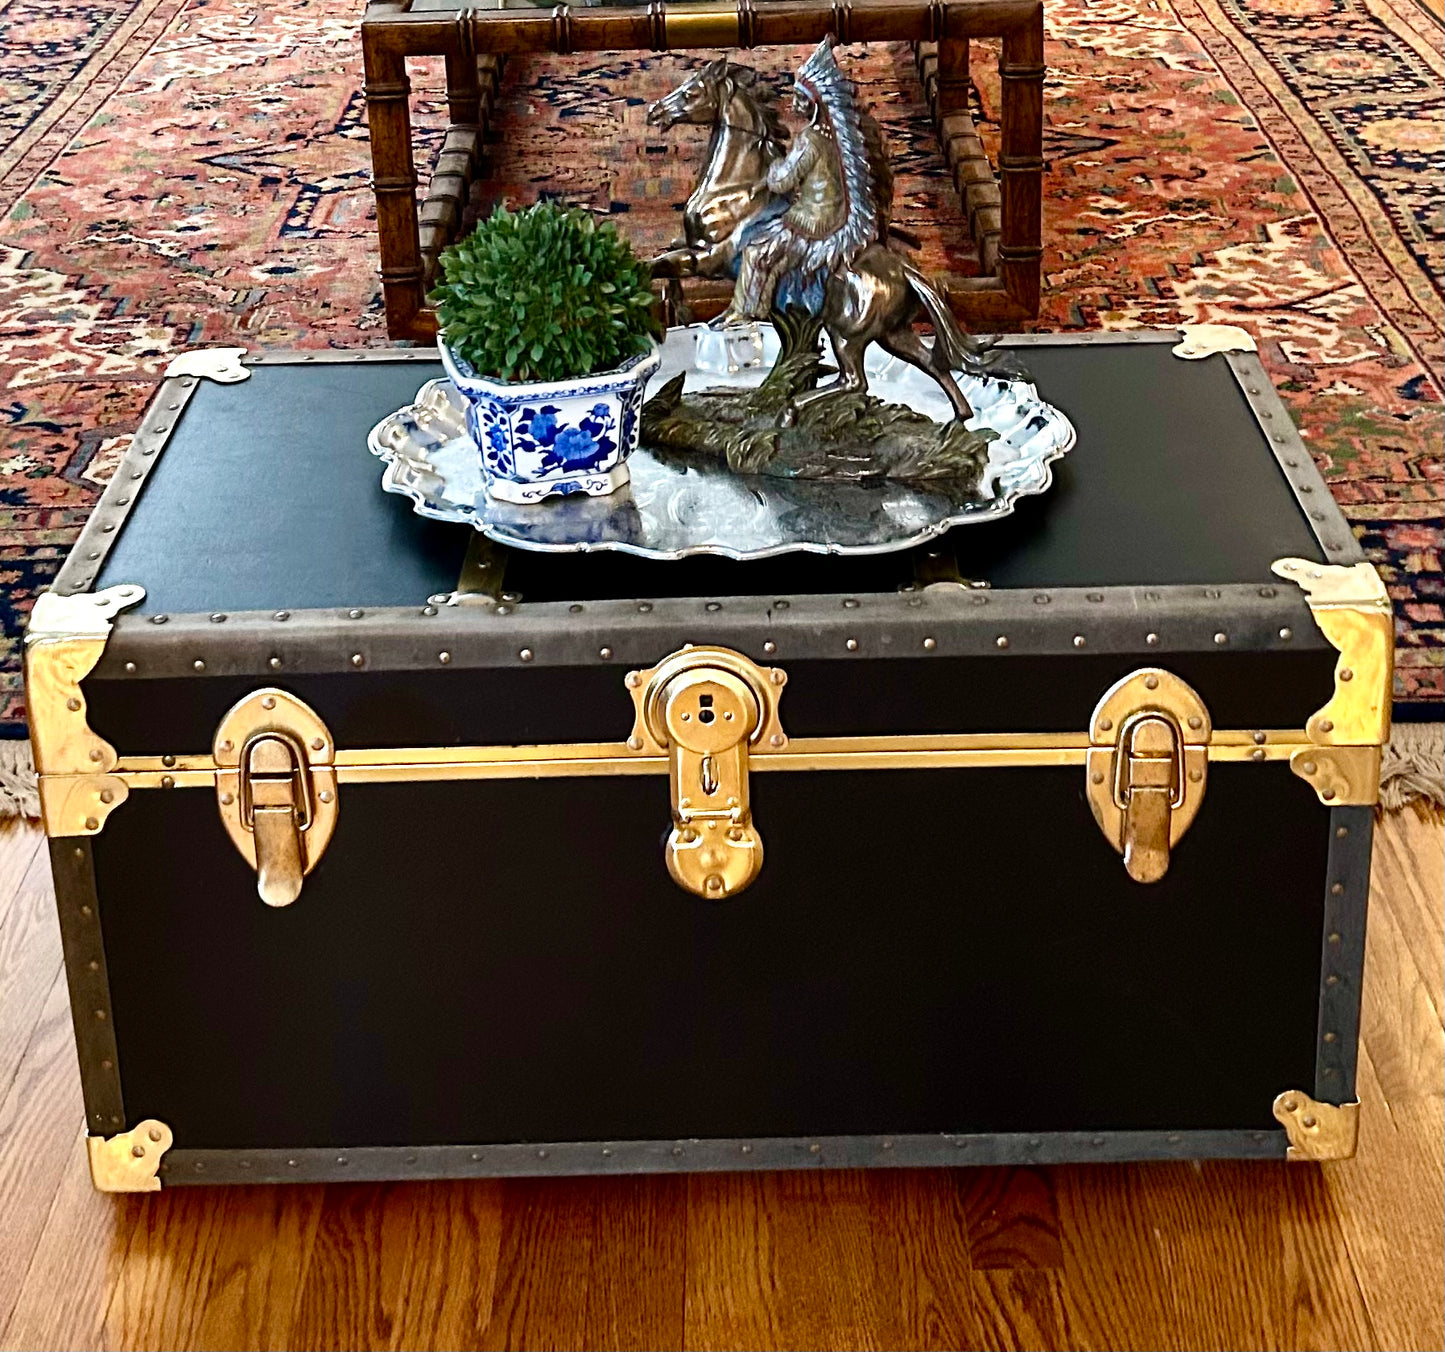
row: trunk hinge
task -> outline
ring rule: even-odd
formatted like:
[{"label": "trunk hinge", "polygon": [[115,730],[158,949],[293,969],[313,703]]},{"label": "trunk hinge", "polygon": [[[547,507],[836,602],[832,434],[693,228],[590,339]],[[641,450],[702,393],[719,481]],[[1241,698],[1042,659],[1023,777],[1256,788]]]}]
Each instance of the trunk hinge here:
[{"label": "trunk hinge", "polygon": [[1211,721],[1200,696],[1182,680],[1163,669],[1142,669],[1113,685],[1093,712],[1086,764],[1086,795],[1102,832],[1122,854],[1128,875],[1139,882],[1157,882],[1168,870],[1171,852],[1199,811],[1206,787]]},{"label": "trunk hinge", "polygon": [[318,863],[334,831],[338,808],[334,742],[318,715],[299,699],[277,688],[254,691],[230,710],[217,729],[213,751],[218,809],[233,843],[256,871],[258,896],[270,906],[286,906],[298,898],[304,878]]},{"label": "trunk hinge", "polygon": [[748,887],[762,867],[763,843],[751,819],[749,795],[749,759],[752,746],[760,745],[774,751],[787,744],[777,717],[777,703],[787,676],[778,668],[761,668],[740,653],[721,648],[685,647],[650,670],[629,673],[625,681],[635,700],[636,718],[629,749],[668,756],[674,826],[665,850],[670,875],[681,887],[707,899],[722,900]]}]

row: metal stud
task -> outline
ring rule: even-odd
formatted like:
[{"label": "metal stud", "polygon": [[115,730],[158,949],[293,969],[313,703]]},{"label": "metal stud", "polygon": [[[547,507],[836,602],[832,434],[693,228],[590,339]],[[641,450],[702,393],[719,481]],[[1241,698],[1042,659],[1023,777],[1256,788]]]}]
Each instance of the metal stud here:
[{"label": "metal stud", "polygon": [[609,660],[613,654],[612,648],[608,646],[604,646],[599,649],[599,657],[603,660]]},{"label": "metal stud", "polygon": [[1152,631],[1146,634],[1145,641],[1148,646],[1158,646],[1160,639],[1158,633]]},{"label": "metal stud", "polygon": [[860,603],[856,598],[850,598],[844,598],[843,604],[844,608],[851,609],[855,609],[859,607]]},{"label": "metal stud", "polygon": [[169,616],[162,614],[151,616],[150,621],[152,624],[159,625],[165,624],[168,620]]},{"label": "metal stud", "polygon": [[225,622],[227,618],[226,614],[217,612],[219,613],[214,613],[209,616],[210,622],[219,624]]},{"label": "metal stud", "polygon": [[365,663],[365,658],[363,654],[359,653],[353,653],[349,661],[353,667],[358,668],[362,667]]},{"label": "metal stud", "polygon": [[765,640],[762,646],[765,654],[772,654],[776,652],[776,643],[771,640]]},{"label": "metal stud", "polygon": [[423,608],[422,613],[425,616],[431,617],[436,616],[439,612],[437,607],[432,605],[428,605]]},{"label": "metal stud", "polygon": [[637,606],[637,612],[643,614],[651,613],[654,607],[651,602],[640,602]]},{"label": "metal stud", "polygon": [[1075,648],[1082,648],[1086,646],[1086,640],[1085,636],[1080,634],[1074,636],[1072,641]]},{"label": "metal stud", "polygon": [[705,610],[710,613],[719,612],[722,608],[721,603],[714,601],[705,603]]},{"label": "metal stud", "polygon": [[1007,649],[1009,646],[1009,638],[1005,635],[999,635],[995,640],[995,646],[1000,649]]},{"label": "metal stud", "polygon": [[444,650],[438,653],[438,660],[442,665],[446,665],[450,663],[452,659],[449,651]]},{"label": "metal stud", "polygon": [[348,611],[348,618],[354,620],[362,618],[365,612],[361,609],[352,609]]},{"label": "metal stud", "polygon": [[275,612],[273,617],[276,621],[281,622],[288,621],[291,617],[291,612],[284,610]]},{"label": "metal stud", "polygon": [[502,616],[509,615],[512,611],[512,606],[505,604],[500,604],[495,607],[495,613]]},{"label": "metal stud", "polygon": [[1227,632],[1219,631],[1214,634],[1213,638],[1214,644],[1222,646],[1228,643],[1228,639]]},{"label": "metal stud", "polygon": [[197,658],[192,665],[194,670],[198,673],[204,672],[206,668],[204,660]]},{"label": "metal stud", "polygon": [[845,648],[849,651],[856,651],[858,648],[858,641],[854,638],[849,637],[845,642]]},{"label": "metal stud", "polygon": [[268,660],[268,667],[272,670],[279,670],[283,664],[282,659],[278,656],[273,655]]},{"label": "metal stud", "polygon": [[1144,683],[1146,688],[1150,690],[1157,689],[1159,681],[1157,676],[1150,674],[1145,677]]},{"label": "metal stud", "polygon": [[530,648],[522,648],[518,654],[519,659],[524,662],[529,662],[533,660],[534,654]]},{"label": "metal stud", "polygon": [[922,644],[925,650],[933,650],[937,647],[936,639],[932,637],[924,637]]}]

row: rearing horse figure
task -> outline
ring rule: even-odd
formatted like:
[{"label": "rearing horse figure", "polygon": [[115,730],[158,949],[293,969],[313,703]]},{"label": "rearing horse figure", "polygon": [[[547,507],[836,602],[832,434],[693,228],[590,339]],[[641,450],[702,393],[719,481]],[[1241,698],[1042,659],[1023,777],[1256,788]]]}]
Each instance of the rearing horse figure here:
[{"label": "rearing horse figure", "polygon": [[[825,39],[799,73],[797,99],[816,119],[804,134],[824,147],[833,167],[818,166],[809,203],[796,203],[768,183],[790,168],[785,128],[753,71],[718,57],[649,109],[648,124],[664,129],[682,123],[713,126],[707,161],[684,211],[684,242],[652,261],[653,276],[749,277],[749,291],[762,290],[765,306],[802,306],[817,318],[830,337],[839,370],[836,382],[797,396],[792,410],[837,391],[862,392],[868,387],[863,361],[871,342],[932,376],[948,397],[958,419],[968,418],[972,411],[951,373],[957,369],[981,370],[988,345],[964,334],[942,297],[919,270],[887,246],[892,181],[875,123],[853,103],[852,88],[833,62],[830,39]],[[936,333],[931,350],[911,326],[924,313]],[[807,206],[814,211],[800,226],[794,220]],[[818,130],[820,109],[826,110],[827,131]],[[836,180],[836,200],[828,200],[828,188]]]}]

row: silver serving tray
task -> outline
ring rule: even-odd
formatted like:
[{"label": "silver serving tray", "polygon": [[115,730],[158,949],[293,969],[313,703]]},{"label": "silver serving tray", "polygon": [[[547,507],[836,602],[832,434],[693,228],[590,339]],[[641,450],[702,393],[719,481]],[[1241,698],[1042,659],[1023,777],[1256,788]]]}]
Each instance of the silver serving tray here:
[{"label": "silver serving tray", "polygon": [[[615,550],[662,561],[709,554],[749,561],[795,551],[848,555],[872,554],[911,548],[958,526],[1000,519],[1012,512],[1019,497],[1046,492],[1052,481],[1052,463],[1072,448],[1077,434],[1065,415],[1041,399],[1032,383],[961,374],[957,379],[975,412],[968,426],[996,431],[983,481],[976,490],[884,480],[865,484],[736,475],[721,464],[680,463],[674,455],[660,460],[644,444],[627,460],[632,482],[607,497],[554,497],[524,507],[499,501],[487,494],[477,450],[466,432],[463,397],[443,378],[423,385],[414,403],[385,418],[368,436],[369,449],[385,462],[381,488],[410,498],[419,515],[472,526],[500,544],[544,552]],[[777,353],[770,327],[749,338],[727,339],[700,328],[670,330],[651,389],[686,370],[690,389],[756,384]],[[940,390],[925,375],[873,348],[868,365],[871,393],[945,421],[952,412]]]}]

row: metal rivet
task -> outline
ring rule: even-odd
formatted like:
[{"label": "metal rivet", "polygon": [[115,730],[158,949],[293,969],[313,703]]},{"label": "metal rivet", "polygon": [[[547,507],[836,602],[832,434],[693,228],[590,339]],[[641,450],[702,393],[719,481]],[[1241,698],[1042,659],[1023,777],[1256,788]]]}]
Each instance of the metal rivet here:
[{"label": "metal rivet", "polygon": [[501,601],[515,604],[522,600],[521,594],[514,591],[506,591],[501,594]]},{"label": "metal rivet", "polygon": [[1009,646],[1009,638],[1005,635],[999,635],[995,640],[995,646],[1000,649],[1007,649]]},{"label": "metal rivet", "polygon": [[710,613],[714,613],[720,611],[722,608],[721,603],[714,601],[705,603],[705,610]]},{"label": "metal rivet", "polygon": [[141,1145],[137,1144],[132,1147],[131,1153],[134,1158],[143,1158],[145,1154],[145,1148]]},{"label": "metal rivet", "polygon": [[1190,782],[1197,783],[1202,782],[1204,775],[1203,770],[1195,769],[1189,772],[1189,778]]},{"label": "metal rivet", "polygon": [[168,616],[164,614],[159,614],[150,617],[150,623],[158,625],[165,624],[168,620]]},{"label": "metal rivet", "polygon": [[1348,835],[1349,831],[1348,827],[1344,826],[1340,826],[1336,830],[1335,834],[1337,838],[1344,838]]},{"label": "metal rivet", "polygon": [[1182,1137],[1178,1134],[1172,1134],[1167,1137],[1168,1144],[1176,1145],[1181,1143]]},{"label": "metal rivet", "polygon": [[90,551],[87,556],[90,561],[96,561],[100,559],[101,555],[99,551]]},{"label": "metal rivet", "polygon": [[856,598],[850,598],[844,598],[843,604],[844,608],[855,609],[859,607],[860,603]]},{"label": "metal rivet", "polygon": [[1223,631],[1214,633],[1213,640],[1216,645],[1225,645],[1228,641],[1228,635]]},{"label": "metal rivet", "polygon": [[518,654],[519,659],[524,662],[529,662],[533,660],[534,654],[530,648],[522,648]]},{"label": "metal rivet", "polygon": [[273,655],[268,660],[268,667],[272,670],[278,670],[283,666],[282,659],[278,656]]},{"label": "metal rivet", "polygon": [[1098,771],[1094,771],[1091,775],[1091,782],[1097,785],[1101,785],[1104,781],[1104,776],[1102,772]]},{"label": "metal rivet", "polygon": [[108,1059],[105,1059],[100,1062],[102,1070],[108,1071],[112,1070],[114,1064],[112,1060]]},{"label": "metal rivet", "polygon": [[104,1009],[97,1008],[94,1012],[94,1016],[97,1021],[103,1022],[108,1018]]},{"label": "metal rivet", "polygon": [[438,653],[438,659],[441,664],[445,665],[451,662],[451,655],[449,651],[444,650]]},{"label": "metal rivet", "polygon": [[1041,1140],[1037,1136],[1029,1139],[1028,1144],[1030,1148],[1037,1149],[1041,1144]]},{"label": "metal rivet", "polygon": [[1288,626],[1279,628],[1278,635],[1281,640],[1287,641],[1292,638],[1292,629]]},{"label": "metal rivet", "polygon": [[933,650],[937,647],[936,639],[932,637],[924,637],[922,645],[926,650]]},{"label": "metal rivet", "polygon": [[845,648],[849,651],[856,651],[858,648],[858,641],[854,638],[848,638],[845,642]]},{"label": "metal rivet", "polygon": [[351,665],[358,668],[363,666],[365,662],[364,654],[356,653],[351,656],[350,661]]},{"label": "metal rivet", "polygon": [[776,643],[771,640],[766,640],[762,646],[764,654],[772,654],[776,652]]},{"label": "metal rivet", "polygon": [[1158,602],[1161,598],[1161,593],[1151,590],[1145,592],[1145,599],[1152,602]]},{"label": "metal rivet", "polygon": [[886,1140],[882,1142],[882,1148],[884,1151],[893,1149],[894,1143],[890,1140]]},{"label": "metal rivet", "polygon": [[1149,632],[1145,638],[1147,646],[1157,646],[1160,640],[1157,632]]},{"label": "metal rivet", "polygon": [[228,791],[220,795],[220,801],[223,806],[229,806],[233,804],[235,800],[234,795]]},{"label": "metal rivet", "polygon": [[1105,599],[1102,593],[1095,592],[1087,594],[1087,600],[1091,603],[1102,603]]},{"label": "metal rivet", "polygon": [[633,671],[628,673],[624,679],[624,684],[629,688],[636,689],[641,683],[641,676],[639,672]]},{"label": "metal rivet", "polygon": [[1257,744],[1261,745],[1265,743],[1267,739],[1266,734],[1262,731],[1257,731],[1252,734],[1252,740]]},{"label": "metal rivet", "polygon": [[1322,719],[1319,725],[1320,730],[1325,733],[1333,732],[1334,726],[1332,720],[1326,719]]},{"label": "metal rivet", "polygon": [[1305,775],[1314,775],[1318,768],[1316,762],[1311,760],[1301,763],[1301,769]]},{"label": "metal rivet", "polygon": [[500,604],[495,607],[495,613],[502,616],[509,615],[512,611],[512,607],[506,604]]},{"label": "metal rivet", "polygon": [[644,614],[649,613],[653,610],[653,605],[649,602],[640,602],[637,607],[637,611]]},{"label": "metal rivet", "polygon": [[194,670],[199,673],[205,671],[206,667],[204,660],[200,659],[196,659],[192,664]]},{"label": "metal rivet", "polygon": [[160,782],[160,786],[164,789],[173,789],[176,783],[175,778],[170,775],[162,775]]},{"label": "metal rivet", "polygon": [[346,1156],[338,1156],[335,1161],[337,1166],[345,1167],[348,1163]]},{"label": "metal rivet", "polygon": [[1099,720],[1099,726],[1102,731],[1108,731],[1112,729],[1113,725],[1113,720],[1108,717],[1104,717]]},{"label": "metal rivet", "polygon": [[324,750],[326,745],[325,739],[321,737],[317,737],[312,740],[311,745],[312,749],[318,751]]},{"label": "metal rivet", "polygon": [[287,1163],[288,1167],[295,1168],[299,1166],[299,1161],[294,1158],[288,1158]]},{"label": "metal rivet", "polygon": [[1332,801],[1336,796],[1335,789],[1327,788],[1320,792],[1321,799],[1326,802]]},{"label": "metal rivet", "polygon": [[1336,930],[1328,934],[1328,942],[1333,945],[1339,945],[1342,941],[1342,934]]},{"label": "metal rivet", "polygon": [[422,614],[429,617],[436,616],[439,612],[436,606],[428,605],[422,608]]},{"label": "metal rivet", "polygon": [[1354,674],[1351,668],[1342,668],[1339,673],[1339,679],[1343,682],[1347,682],[1352,680]]},{"label": "metal rivet", "polygon": [[167,767],[173,767],[176,763],[176,757],[172,754],[166,754],[162,756],[162,764]]},{"label": "metal rivet", "polygon": [[[272,695],[267,695],[262,698],[262,707],[267,710],[273,710],[276,706],[276,697]],[[222,748],[230,750],[230,743],[224,743]]]},{"label": "metal rivet", "polygon": [[1345,890],[1343,882],[1335,882],[1330,889],[1332,895],[1338,896],[1343,894]]},{"label": "metal rivet", "polygon": [[1266,752],[1261,748],[1256,748],[1251,751],[1251,760],[1258,762],[1263,762],[1266,758]]},{"label": "metal rivet", "polygon": [[1205,599],[1220,599],[1222,594],[1221,591],[1215,588],[1205,588],[1204,593]]},{"label": "metal rivet", "polygon": [[753,1154],[753,1146],[750,1144],[745,1144],[740,1147],[740,1153],[747,1155]]},{"label": "metal rivet", "polygon": [[277,621],[283,622],[288,621],[291,617],[291,612],[283,610],[275,612],[273,618]]},{"label": "metal rivet", "polygon": [[1074,647],[1079,648],[1086,646],[1086,638],[1082,635],[1075,635],[1072,641]]},{"label": "metal rivet", "polygon": [[568,608],[570,614],[578,614],[583,612],[584,606],[579,603],[571,603]]},{"label": "metal rivet", "polygon": [[322,790],[318,796],[320,801],[324,803],[329,803],[333,800],[334,794],[329,790]]},{"label": "metal rivet", "polygon": [[84,904],[79,907],[81,916],[88,918],[93,913],[91,906]]},{"label": "metal rivet", "polygon": [[1051,600],[1050,596],[1045,593],[1034,594],[1033,600],[1035,604],[1049,604]]},{"label": "metal rivet", "polygon": [[137,671],[137,665],[134,661],[129,661],[124,664],[124,669],[127,674],[135,674]]},{"label": "metal rivet", "polygon": [[98,749],[92,749],[89,753],[89,759],[93,762],[100,762],[103,757],[103,753]]},{"label": "metal rivet", "polygon": [[1275,588],[1270,586],[1266,586],[1259,589],[1259,595],[1264,598],[1272,598],[1276,596],[1277,592]]},{"label": "metal rivet", "polygon": [[1158,689],[1159,681],[1157,676],[1151,674],[1145,677],[1144,684],[1147,689],[1152,690]]},{"label": "metal rivet", "polygon": [[790,608],[790,601],[785,598],[780,598],[775,601],[774,608],[780,610],[786,610]]},{"label": "metal rivet", "polygon": [[608,646],[604,646],[599,649],[599,657],[603,660],[607,660],[611,658],[613,654],[612,648]]},{"label": "metal rivet", "polygon": [[1326,1031],[1323,1036],[1323,1042],[1331,1044],[1337,1040],[1337,1034],[1332,1031]]},{"label": "metal rivet", "polygon": [[78,711],[81,707],[81,703],[79,699],[74,697],[69,697],[66,702],[67,709],[73,712]]},{"label": "metal rivet", "polygon": [[1203,719],[1197,715],[1192,715],[1187,720],[1189,728],[1193,730],[1199,730],[1203,725]]},{"label": "metal rivet", "polygon": [[603,1147],[601,1151],[602,1158],[611,1158],[614,1153],[613,1149],[609,1147]]},{"label": "metal rivet", "polygon": [[679,1145],[674,1145],[671,1152],[674,1157],[680,1157],[683,1153],[683,1147]]},{"label": "metal rivet", "polygon": [[537,1159],[546,1159],[549,1152],[545,1149],[537,1149],[536,1153]]},{"label": "metal rivet", "polygon": [[352,609],[348,611],[348,618],[355,620],[362,618],[365,612],[361,609]]},{"label": "metal rivet", "polygon": [[226,614],[217,612],[219,613],[214,613],[209,616],[210,622],[215,623],[224,623],[227,618]]},{"label": "metal rivet", "polygon": [[1332,973],[1326,977],[1325,984],[1330,987],[1333,987],[1338,984],[1339,980],[1338,975]]},{"label": "metal rivet", "polygon": [[820,1154],[821,1151],[821,1147],[820,1143],[815,1142],[810,1144],[809,1149],[809,1153],[815,1155]]},{"label": "metal rivet", "polygon": [[784,673],[780,670],[774,668],[770,673],[770,682],[776,685],[782,685],[786,678]]}]

